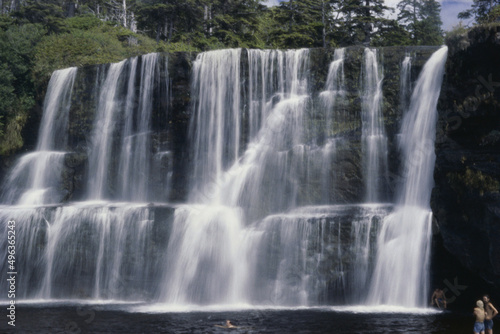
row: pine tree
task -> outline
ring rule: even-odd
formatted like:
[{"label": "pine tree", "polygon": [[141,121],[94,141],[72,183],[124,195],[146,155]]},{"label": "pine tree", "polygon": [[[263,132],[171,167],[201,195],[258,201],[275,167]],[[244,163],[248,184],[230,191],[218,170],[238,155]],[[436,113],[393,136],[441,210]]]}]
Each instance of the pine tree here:
[{"label": "pine tree", "polygon": [[369,46],[373,34],[378,30],[389,21],[389,20],[384,17],[385,11],[392,10],[386,6],[384,0],[343,0],[340,5],[340,10],[342,14],[341,23],[343,26],[343,44],[353,44],[362,43]]},{"label": "pine tree", "polygon": [[421,45],[439,45],[443,43],[443,33],[441,28],[442,22],[440,17],[441,5],[435,0],[424,0],[421,11],[421,17],[422,19],[419,23],[417,29],[419,37],[418,44]]},{"label": "pine tree", "polygon": [[473,0],[472,8],[468,10],[459,13],[457,18],[464,19],[469,19],[474,17],[477,23],[484,23],[496,21],[500,16],[500,0]]},{"label": "pine tree", "polygon": [[276,22],[271,33],[271,39],[273,44],[279,47],[290,47],[294,48],[301,47],[317,47],[322,46],[326,43],[324,19],[325,18],[323,10],[325,8],[322,0],[290,0],[282,2],[278,7],[271,9],[271,19]]},{"label": "pine tree", "polygon": [[220,0],[218,1],[212,1],[210,17],[212,18],[211,22],[212,34],[221,42],[226,46],[235,47],[239,46],[244,47],[254,47],[259,46],[260,42],[257,37],[259,18],[265,8],[261,3],[261,0]]},{"label": "pine tree", "polygon": [[398,8],[400,12],[397,19],[403,24],[410,33],[413,44],[418,45],[438,45],[442,43],[442,22],[440,18],[440,13],[441,5],[435,0],[403,0],[398,3]]},{"label": "pine tree", "polygon": [[415,34],[415,30],[417,25],[419,21],[419,18],[421,14],[422,5],[421,0],[403,0],[398,3],[397,8],[399,9],[398,20],[401,23],[411,32],[413,39],[419,39]]}]

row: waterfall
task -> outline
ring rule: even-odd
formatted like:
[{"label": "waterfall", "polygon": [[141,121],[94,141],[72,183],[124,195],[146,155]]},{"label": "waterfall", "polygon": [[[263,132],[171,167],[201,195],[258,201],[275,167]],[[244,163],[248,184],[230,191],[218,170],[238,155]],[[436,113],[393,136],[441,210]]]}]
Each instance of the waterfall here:
[{"label": "waterfall", "polygon": [[118,83],[127,61],[111,64],[107,73],[105,82],[101,88],[101,93],[97,110],[97,115],[95,119],[93,128],[94,130],[91,141],[91,145],[89,155],[89,175],[94,175],[89,180],[89,199],[103,199],[109,195],[106,192],[109,176],[109,162],[111,159],[112,140],[115,131],[116,121],[115,117],[120,105],[120,95],[118,91],[119,87]]},{"label": "waterfall", "polygon": [[[71,206],[53,208],[49,207],[40,207],[33,209],[19,207],[0,211],[0,217],[6,221],[16,216],[16,231],[19,259],[16,263],[18,275],[18,298],[43,299],[65,298],[139,300],[152,297],[151,284],[158,281],[157,268],[162,259],[159,255],[165,251],[164,245],[159,238],[154,235],[154,230],[158,231],[158,224],[167,223],[161,219],[161,215],[144,206],[133,205],[109,207],[80,204]],[[7,262],[0,267],[7,272]],[[7,241],[1,241],[0,246],[6,247]],[[40,252],[41,247],[45,252]]]},{"label": "waterfall", "polygon": [[190,138],[192,138],[194,150],[193,155],[194,162],[193,167],[193,181],[191,197],[193,201],[204,200],[199,197],[199,192],[208,192],[202,188],[215,183],[222,175],[225,169],[238,159],[240,148],[240,120],[241,116],[240,105],[240,63],[241,49],[230,49],[203,53],[199,54],[193,65],[193,74],[191,91],[195,97],[192,103],[193,116],[190,126]]},{"label": "waterfall", "polygon": [[364,65],[362,73],[362,141],[365,175],[366,201],[371,203],[380,202],[383,198],[383,188],[388,177],[387,162],[387,138],[385,132],[382,111],[383,94],[382,89],[382,84],[383,78],[379,69],[377,57],[377,50],[366,48],[364,52]]},{"label": "waterfall", "polygon": [[[89,151],[89,175],[93,175],[88,184],[88,200],[99,200],[114,198],[139,202],[143,202],[153,199],[150,193],[150,178],[152,166],[151,145],[151,122],[153,107],[153,95],[159,84],[159,54],[155,53],[142,56],[140,60],[136,57],[110,65],[101,88]],[[116,146],[117,137],[121,137],[121,142],[117,150]],[[135,85],[137,75],[140,83],[137,89]],[[120,159],[116,163],[113,158],[116,154]]]},{"label": "waterfall", "polygon": [[[254,251],[249,252],[250,276],[246,290],[251,291],[252,302],[270,305],[286,305],[291,306],[304,305],[360,303],[365,292],[374,252],[376,231],[381,220],[391,209],[381,206],[341,206],[300,207],[285,214],[272,215],[253,225],[245,234],[246,247]],[[328,296],[327,291],[334,296]]]},{"label": "waterfall", "polygon": [[10,173],[4,187],[3,201],[10,204],[29,205],[38,205],[59,202],[62,198],[57,186],[60,181],[61,170],[65,154],[67,139],[68,113],[71,103],[72,90],[77,71],[76,67],[55,71],[52,75],[48,86],[43,108],[43,114],[40,127],[36,151],[22,156]]},{"label": "waterfall", "polygon": [[327,78],[325,85],[325,90],[320,93],[320,97],[326,114],[326,128],[332,130],[337,130],[334,125],[335,119],[335,115],[334,111],[337,111],[337,118],[343,118],[346,116],[342,114],[339,115],[338,110],[346,95],[345,86],[344,64],[345,54],[345,48],[335,49],[334,58],[329,67]]},{"label": "waterfall", "polygon": [[379,238],[376,265],[367,302],[373,304],[385,304],[418,307],[424,306],[428,297],[428,271],[430,251],[432,214],[430,208],[430,198],[433,185],[433,174],[435,158],[434,149],[435,130],[437,113],[436,108],[442,82],[448,47],[443,47],[432,55],[425,65],[419,76],[412,94],[410,106],[404,118],[401,130],[402,136],[400,145],[403,158],[403,167],[402,175],[404,179],[403,185],[397,196],[398,209],[386,219],[381,230]]},{"label": "waterfall", "polygon": [[334,51],[334,59],[330,64],[324,89],[319,96],[326,115],[325,130],[325,135],[328,139],[321,149],[321,156],[317,157],[313,157],[313,160],[321,161],[321,172],[323,181],[321,186],[323,202],[328,203],[330,198],[334,197],[336,193],[334,184],[331,175],[330,177],[332,163],[335,159],[336,150],[339,143],[343,139],[336,137],[341,130],[341,126],[336,124],[346,119],[346,113],[344,113],[344,106],[346,93],[345,86],[344,64],[345,56],[345,48],[339,48]]},{"label": "waterfall", "polygon": [[407,53],[401,65],[400,84],[399,90],[400,100],[400,104],[401,110],[405,111],[408,110],[410,102],[412,89],[412,79],[411,75],[412,57]]},{"label": "waterfall", "polygon": [[[242,112],[239,98],[231,88],[239,86],[240,50],[229,50],[210,52],[198,56],[193,73],[192,85],[197,93],[192,122],[197,130],[193,149],[196,162],[195,169],[197,181],[204,180],[209,184],[192,187],[200,204],[193,204],[177,210],[172,233],[172,242],[169,246],[164,282],[169,282],[162,291],[160,300],[175,304],[204,303],[235,303],[249,299],[245,293],[247,264],[245,260],[247,251],[241,242],[245,229],[245,222],[250,221],[267,210],[274,212],[285,209],[294,202],[294,194],[287,195],[287,173],[281,173],[288,168],[290,151],[296,150],[301,138],[303,111],[308,100],[306,79],[308,49],[294,51],[252,53],[260,59],[250,62],[249,73],[256,73],[261,64],[273,66],[268,57],[283,59],[281,67],[277,69],[278,85],[263,93],[271,98],[276,95],[275,89],[281,92],[281,99],[273,106],[255,137],[250,139],[245,152],[237,159],[240,139],[238,130]],[[261,195],[268,192],[270,201],[265,209],[261,205]],[[264,76],[260,77],[259,88],[270,80]],[[230,58],[230,67],[221,59]],[[207,129],[205,121],[216,127]],[[255,94],[249,94],[249,99],[255,99]],[[221,150],[224,143],[228,150]],[[233,163],[223,169],[229,162]]]},{"label": "waterfall", "polygon": [[[3,189],[2,200],[9,205],[0,206],[1,227],[6,228],[6,222],[14,219],[16,223],[17,269],[23,274],[18,276],[19,298],[48,300],[64,298],[134,300],[152,299],[161,275],[160,264],[164,263],[169,229],[171,208],[159,205],[153,207],[138,203],[117,204],[103,199],[145,201],[151,199],[160,201],[168,198],[168,188],[173,169],[170,144],[158,140],[153,150],[152,133],[154,116],[166,118],[161,112],[167,111],[169,94],[168,57],[160,64],[160,54],[150,54],[107,66],[97,66],[93,89],[89,89],[79,80],[75,80],[78,69],[72,68],[54,72],[48,85],[36,151],[23,155],[10,174]],[[71,154],[84,156],[88,155],[87,185],[89,192],[81,197],[102,200],[98,204],[86,202],[61,203],[64,195],[60,190],[65,182],[71,182],[73,163]],[[68,122],[79,110],[83,90],[91,111],[95,101],[96,112],[91,129],[83,139],[90,144],[85,152],[66,152],[70,136],[75,136]],[[151,170],[165,172],[157,178],[167,188],[154,193],[149,190]],[[7,238],[0,242],[0,248],[7,249]],[[0,268],[8,272],[5,262]]]},{"label": "waterfall", "polygon": [[[126,124],[122,135],[123,139],[119,169],[122,178],[121,183],[121,198],[136,201],[145,201],[149,199],[149,189],[150,165],[151,157],[150,153],[151,137],[151,117],[153,106],[152,96],[155,83],[158,63],[158,54],[150,54],[142,57],[142,63],[140,71],[140,83],[137,110],[131,107],[134,106],[133,84],[135,80],[136,59],[132,59],[131,70],[131,75],[129,79],[129,86],[127,90],[126,117]],[[133,123],[137,124],[134,131]]]},{"label": "waterfall", "polygon": [[[153,302],[171,305],[223,305],[310,306],[355,304],[421,306],[426,295],[431,217],[429,205],[434,159],[433,146],[437,104],[447,50],[443,48],[432,54],[413,86],[411,64],[416,57],[397,53],[401,66],[400,78],[384,82],[400,92],[402,123],[400,132],[386,135],[382,107],[383,59],[378,59],[383,49],[338,48],[332,53],[328,50],[219,50],[200,53],[192,63],[189,91],[172,104],[177,114],[169,116],[170,92],[186,85],[186,81],[171,83],[167,69],[177,63],[160,54],[150,54],[96,67],[95,80],[83,80],[74,68],[54,72],[47,91],[37,150],[22,156],[6,180],[0,208],[0,227],[6,229],[8,220],[15,218],[19,277],[19,299],[75,299]],[[396,190],[396,200],[389,203],[387,192],[388,149],[392,156],[400,156],[402,186]],[[88,100],[90,110],[81,123],[73,124],[86,111],[82,97]],[[72,182],[82,188],[67,194],[60,193]],[[171,188],[177,203],[168,203]],[[0,248],[7,249],[7,238],[0,240]],[[7,290],[6,280],[0,282],[0,289]],[[188,110],[176,109],[181,104],[189,105]],[[7,272],[7,263],[2,263],[0,270]],[[96,83],[88,90],[88,82]]]}]

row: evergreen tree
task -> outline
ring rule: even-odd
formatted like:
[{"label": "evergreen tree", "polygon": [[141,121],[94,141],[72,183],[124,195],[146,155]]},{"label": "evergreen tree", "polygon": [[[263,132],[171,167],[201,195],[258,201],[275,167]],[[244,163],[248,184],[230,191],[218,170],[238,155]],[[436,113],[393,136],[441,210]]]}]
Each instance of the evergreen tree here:
[{"label": "evergreen tree", "polygon": [[384,0],[343,0],[339,2],[339,10],[341,14],[340,21],[340,27],[337,34],[340,39],[340,45],[363,43],[365,45],[369,45],[373,36],[385,25],[390,21],[384,17],[385,11],[392,10],[384,4]]},{"label": "evergreen tree", "polygon": [[63,9],[57,0],[38,2],[34,0],[30,0],[17,11],[13,13],[13,16],[17,18],[18,22],[40,23],[47,29],[49,33],[57,33],[66,32],[66,28],[64,24],[63,19],[65,18]]},{"label": "evergreen tree", "polygon": [[481,23],[494,22],[500,18],[500,0],[473,0],[472,8],[468,10],[459,13],[457,18],[464,19],[469,19],[474,17],[477,23]]},{"label": "evergreen tree", "polygon": [[422,5],[421,0],[403,0],[398,3],[397,8],[399,9],[398,20],[401,23],[410,31],[414,40],[419,39],[416,35],[416,28],[418,24],[421,13]]},{"label": "evergreen tree", "polygon": [[290,47],[294,48],[301,47],[316,47],[323,46],[323,11],[324,5],[322,0],[288,0],[280,4],[279,9],[275,10],[273,18],[277,24],[277,31],[274,32],[274,35],[281,47]]},{"label": "evergreen tree", "polygon": [[144,32],[157,41],[163,40],[168,41],[175,41],[180,40],[187,35],[201,31],[203,16],[203,5],[200,1],[192,0],[149,0],[138,4],[133,7],[137,16],[138,29]]},{"label": "evergreen tree", "polygon": [[443,42],[442,22],[440,17],[441,5],[435,0],[424,0],[421,11],[421,16],[422,20],[418,24],[416,30],[418,33],[419,39],[417,40],[417,44],[422,45],[441,45]]},{"label": "evergreen tree", "polygon": [[416,45],[438,45],[442,43],[442,22],[440,16],[441,5],[435,0],[403,0],[398,3],[398,8],[400,12],[397,19],[404,25],[411,35],[412,43]]},{"label": "evergreen tree", "polygon": [[373,36],[372,41],[372,45],[377,47],[384,46],[407,45],[413,44],[411,38],[410,34],[405,27],[400,25],[397,20],[388,20],[382,24],[378,30],[376,35]]},{"label": "evergreen tree", "polygon": [[220,0],[211,2],[210,27],[212,31],[212,35],[218,39],[222,44],[231,47],[256,47],[261,44],[258,38],[259,22],[258,17],[263,13],[265,6],[261,4],[262,0]]}]

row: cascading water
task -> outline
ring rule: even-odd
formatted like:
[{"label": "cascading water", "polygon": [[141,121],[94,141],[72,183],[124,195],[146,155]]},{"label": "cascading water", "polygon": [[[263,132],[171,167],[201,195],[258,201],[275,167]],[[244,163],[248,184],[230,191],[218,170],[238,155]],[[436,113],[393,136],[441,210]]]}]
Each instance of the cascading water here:
[{"label": "cascading water", "polygon": [[412,79],[411,74],[412,58],[408,53],[401,64],[400,85],[399,89],[400,101],[400,108],[404,113],[409,108],[412,90]]},{"label": "cascading water", "polygon": [[195,149],[193,153],[193,184],[190,189],[197,189],[191,192],[191,198],[195,201],[205,201],[197,195],[209,191],[201,188],[216,182],[224,172],[238,157],[240,148],[240,106],[240,61],[241,49],[232,49],[203,53],[199,55],[193,65],[192,91],[195,97],[192,102],[193,116],[190,126],[190,133]]},{"label": "cascading water", "polygon": [[91,145],[89,155],[89,174],[94,176],[89,179],[89,199],[103,199],[107,196],[106,191],[109,177],[110,177],[108,168],[111,157],[112,141],[117,120],[115,118],[120,105],[119,96],[119,79],[128,61],[122,61],[122,62],[111,64],[107,74],[106,79],[101,89],[101,93],[98,106],[97,115],[93,128],[94,132],[92,136]]},{"label": "cascading water", "polygon": [[[218,90],[239,86],[240,50],[226,50],[207,53],[199,56],[194,67],[193,85],[198,93],[197,101],[205,101],[195,106],[192,122],[201,128],[204,120],[220,126],[216,129],[200,130],[194,143],[195,169],[195,180],[203,179],[209,184],[192,187],[201,204],[186,206],[176,212],[171,240],[179,240],[170,244],[165,280],[169,283],[162,292],[161,299],[170,303],[234,303],[248,300],[245,288],[247,275],[242,275],[248,267],[245,262],[246,250],[240,241],[244,233],[245,222],[266,210],[274,212],[288,208],[294,201],[293,194],[286,196],[288,172],[283,173],[290,163],[288,151],[293,151],[299,142],[303,115],[308,98],[306,77],[308,50],[252,53],[252,57],[261,57],[252,63],[258,67],[262,64],[274,64],[269,59],[283,59],[282,65],[278,70],[277,88],[271,87],[271,92],[264,92],[266,96],[274,96],[273,90],[282,92],[281,99],[270,111],[262,127],[250,141],[246,150],[239,160],[235,160],[240,143],[239,132],[241,109],[239,99],[233,93],[225,95]],[[260,195],[269,193],[270,199],[266,207],[262,207]],[[222,143],[228,143],[229,151],[236,154],[223,155]],[[207,76],[201,76],[197,71],[204,71],[211,69]],[[233,65],[228,68],[223,60],[229,58]],[[224,110],[229,110],[230,117],[222,118]],[[259,84],[265,83],[269,80],[263,75]],[[210,107],[204,114],[201,108]],[[249,73],[257,71],[252,67]],[[210,159],[211,165],[205,159]]]},{"label": "cascading water", "polygon": [[[164,262],[166,242],[157,235],[168,222],[171,208],[158,206],[154,208],[143,203],[118,204],[111,202],[90,203],[80,202],[61,204],[62,196],[56,191],[65,182],[71,182],[72,157],[65,151],[71,129],[68,120],[73,112],[72,97],[77,69],[73,68],[54,72],[49,82],[36,152],[22,156],[3,190],[5,203],[27,204],[31,206],[0,206],[2,222],[14,219],[19,223],[16,227],[18,261],[16,263],[19,275],[19,297],[44,299],[65,298],[140,300],[153,297],[152,282],[159,282],[160,276],[159,264]],[[153,103],[163,106],[157,101],[168,97],[169,77],[161,84],[159,54],[150,54],[110,65],[108,71],[102,71],[103,66],[96,67],[96,87],[90,91],[90,104],[96,100],[96,116],[88,142],[89,172],[87,198],[101,200],[111,197],[115,200],[134,200],[143,202],[149,199],[164,201],[168,195],[164,190],[153,195],[148,188],[150,169],[166,170],[165,181],[171,176],[171,167],[168,151],[159,151],[153,159],[151,137]],[[7,249],[6,237],[0,247]],[[6,262],[1,269],[7,272]],[[75,91],[83,91],[80,85]],[[164,72],[168,64],[166,58]],[[27,177],[27,182],[20,182]]]},{"label": "cascading water", "polygon": [[345,49],[341,48],[335,50],[334,59],[329,67],[327,78],[324,91],[319,94],[325,110],[326,116],[326,129],[333,131],[337,130],[334,124],[335,122],[335,116],[339,117],[345,117],[345,115],[335,115],[333,111],[342,110],[339,107],[346,95],[345,86],[344,65]]},{"label": "cascading water", "polygon": [[[104,82],[102,86],[97,108],[97,114],[94,122],[91,143],[89,150],[89,175],[94,175],[89,179],[88,188],[88,200],[101,200],[110,198],[143,202],[151,199],[149,178],[151,174],[151,118],[153,106],[153,94],[158,85],[159,77],[159,54],[142,55],[138,69],[138,59],[134,58],[110,65]],[[121,136],[121,143],[118,150],[115,142],[117,136]],[[134,87],[137,74],[140,82],[139,88]],[[116,154],[120,157],[118,164],[112,160]],[[109,188],[117,188],[116,193],[111,194]]]},{"label": "cascading water", "polygon": [[[150,54],[142,57],[142,65],[140,71],[140,88],[136,110],[131,106],[135,106],[132,93],[133,83],[135,79],[136,65],[136,59],[132,59],[131,73],[135,75],[130,77],[127,98],[130,98],[126,105],[126,127],[122,133],[123,140],[119,170],[122,178],[120,182],[121,186],[121,193],[120,197],[126,199],[134,201],[145,201],[149,199],[149,190],[150,164],[151,158],[150,154],[151,136],[151,115],[153,107],[152,102],[153,91],[155,84],[158,62],[158,54]],[[135,131],[132,124],[137,124]]]},{"label": "cascading water", "polygon": [[[418,305],[426,287],[418,284],[425,278],[428,245],[424,239],[428,232],[431,156],[410,154],[421,151],[432,154],[432,116],[425,120],[424,109],[433,110],[441,81],[437,79],[446,55],[440,50],[429,60],[416,85],[409,110],[405,113],[401,142],[405,187],[399,190],[396,213],[392,204],[382,204],[387,170],[387,143],[382,114],[382,71],[377,59],[377,50],[366,49],[361,65],[361,103],[352,88],[357,86],[348,75],[354,61],[347,55],[359,49],[336,49],[325,82],[311,63],[310,50],[246,50],[234,49],[200,53],[192,67],[190,103],[191,117],[187,133],[190,151],[186,173],[186,201],[173,206],[166,203],[174,170],[179,159],[167,133],[160,134],[155,123],[166,112],[164,103],[158,103],[158,94],[168,95],[170,81],[162,76],[168,67],[159,54],[142,56],[98,68],[94,98],[97,112],[89,120],[89,131],[82,140],[87,163],[81,198],[92,201],[58,204],[61,199],[40,202],[56,205],[28,207],[0,206],[1,224],[14,217],[18,221],[19,283],[20,298],[154,301],[171,305],[239,304],[297,306],[366,303],[377,304]],[[40,131],[39,150],[60,151],[63,160],[66,141],[75,141],[75,130],[68,131],[67,116],[72,113],[70,102],[75,69],[55,72],[48,90],[47,101],[58,100],[61,115],[49,121],[54,136],[45,147],[44,130]],[[400,277],[409,272],[420,290],[404,295]],[[28,185],[15,193],[10,186],[4,189],[8,204],[16,203]],[[342,194],[352,183],[362,188],[362,180],[366,181],[366,195]],[[67,176],[74,161],[68,158],[61,170],[50,170],[58,178]],[[389,261],[408,262],[394,275],[387,277]],[[406,249],[412,242],[424,245],[420,253]],[[63,73],[66,83],[56,90],[56,78]],[[362,109],[362,120],[350,107],[351,102]],[[402,249],[404,260],[392,248],[394,244]],[[9,184],[19,185],[21,176],[17,176]],[[412,82],[402,71],[401,82]],[[57,181],[47,180],[47,186],[56,187]],[[417,102],[418,96],[427,96],[426,101]],[[416,232],[399,221],[411,223]],[[43,117],[52,117],[46,107]],[[0,240],[0,247],[6,248],[6,240]],[[48,169],[43,166],[36,169],[45,173]],[[8,272],[4,263],[0,270]],[[5,279],[0,288],[6,290]]]},{"label": "cascading water", "polygon": [[329,175],[331,172],[330,168],[335,158],[337,146],[343,140],[335,135],[341,130],[341,127],[335,123],[346,119],[346,114],[344,111],[344,106],[346,93],[345,88],[344,62],[345,56],[345,48],[335,49],[334,58],[329,67],[325,88],[319,95],[326,115],[326,127],[325,131],[328,139],[325,145],[320,149],[321,156],[312,158],[317,161],[322,161],[321,171],[324,182],[322,184],[322,197],[328,204],[328,199],[335,196],[335,186]]},{"label": "cascading water", "polygon": [[37,147],[35,152],[22,156],[12,170],[5,184],[4,189],[3,201],[9,204],[28,205],[38,205],[50,203],[56,203],[63,199],[57,188],[60,181],[61,170],[65,155],[67,136],[65,135],[68,121],[68,113],[71,102],[71,94],[77,70],[76,68],[68,68],[68,69],[56,71],[52,75],[47,90]]},{"label": "cascading water", "polygon": [[387,137],[385,133],[382,111],[382,103],[383,99],[381,70],[379,68],[377,57],[377,50],[366,48],[364,52],[364,61],[362,87],[362,142],[365,173],[366,201],[370,203],[375,203],[383,200],[382,195],[383,188],[388,177],[387,156]]},{"label": "cascading water", "polygon": [[403,158],[403,185],[397,196],[397,207],[396,212],[387,217],[383,225],[378,241],[377,259],[368,299],[369,304],[379,304],[400,305],[410,307],[421,307],[425,305],[428,295],[428,268],[429,264],[432,214],[430,207],[430,198],[433,185],[433,174],[435,158],[434,149],[435,130],[437,113],[436,107],[440,92],[448,48],[444,47],[434,53],[424,67],[417,82],[411,98],[410,108],[404,118],[401,130],[402,135],[400,145]]},{"label": "cascading water", "polygon": [[250,272],[247,290],[252,291],[251,302],[258,304],[295,306],[304,305],[359,303],[363,301],[369,276],[372,268],[377,229],[382,217],[390,212],[389,206],[337,205],[329,206],[301,207],[284,214],[271,215],[254,225],[245,233],[245,242],[248,249],[253,251],[248,252]]}]

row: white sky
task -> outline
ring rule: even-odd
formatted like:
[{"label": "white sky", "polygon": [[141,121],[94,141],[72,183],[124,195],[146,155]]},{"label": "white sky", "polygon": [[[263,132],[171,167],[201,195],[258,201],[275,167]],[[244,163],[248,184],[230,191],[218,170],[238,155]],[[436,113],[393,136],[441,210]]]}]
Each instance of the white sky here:
[{"label": "white sky", "polygon": [[[441,16],[443,23],[443,30],[450,30],[454,26],[456,26],[459,22],[457,17],[458,13],[464,10],[469,9],[473,2],[472,0],[438,0],[441,4]],[[395,8],[400,1],[401,0],[385,0],[387,6]],[[265,4],[268,6],[278,5],[281,1],[279,0],[267,0]],[[464,22],[464,24],[468,24],[472,22]]]}]

